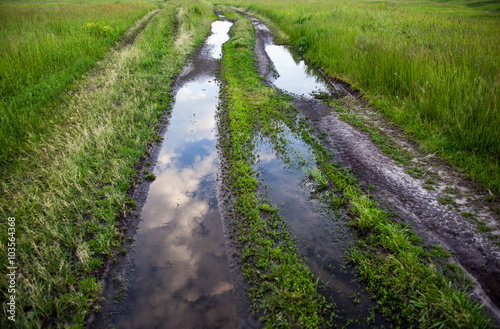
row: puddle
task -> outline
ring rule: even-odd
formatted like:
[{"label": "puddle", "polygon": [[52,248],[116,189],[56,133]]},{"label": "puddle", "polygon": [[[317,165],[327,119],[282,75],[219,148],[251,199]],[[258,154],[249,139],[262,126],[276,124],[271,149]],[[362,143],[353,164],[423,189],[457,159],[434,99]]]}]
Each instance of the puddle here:
[{"label": "puddle", "polygon": [[315,73],[314,69],[309,68],[306,64],[294,50],[284,46],[272,45],[265,45],[265,50],[276,70],[279,76],[274,80],[272,82],[276,87],[292,94],[309,96],[314,93],[329,93],[335,90],[333,88],[321,75]]},{"label": "puddle", "polygon": [[[216,195],[216,177],[218,172],[217,151],[215,146],[216,130],[215,116],[218,103],[219,86],[215,79],[215,70],[208,74],[204,66],[198,75],[196,66],[205,64],[210,58],[202,58],[198,65],[195,58],[188,80],[177,91],[168,130],[165,134],[158,156],[158,161],[153,171],[157,178],[151,183],[147,198],[142,210],[140,226],[135,236],[135,248],[130,254],[130,264],[126,277],[128,288],[126,299],[118,305],[117,312],[110,321],[118,328],[238,328],[237,312],[227,261],[226,249]],[[209,39],[198,56],[204,56],[209,53],[213,63],[219,54],[223,41],[222,35],[226,35],[232,23],[218,21],[213,23],[212,30],[217,36]]]},{"label": "puddle", "polygon": [[[345,324],[348,319],[356,319],[355,328],[362,328],[369,327],[365,319],[371,316],[370,308],[376,305],[371,302],[368,295],[358,283],[350,268],[345,265],[344,255],[352,238],[342,219],[327,210],[317,199],[312,197],[313,184],[304,172],[313,164],[313,156],[308,146],[293,135],[286,127],[284,137],[288,141],[287,154],[290,158],[292,165],[286,164],[280,158],[276,156],[271,143],[265,138],[258,142],[256,148],[257,160],[256,169],[261,180],[261,186],[266,186],[261,192],[271,199],[272,203],[278,206],[281,215],[286,221],[291,235],[296,237],[299,255],[306,258],[306,262],[312,273],[324,283],[324,289],[320,289],[320,293],[327,297],[337,305],[337,312],[342,318],[337,321],[339,325]],[[386,323],[381,316],[375,315],[375,324],[379,326]]]},{"label": "puddle", "polygon": [[212,31],[211,29],[212,34],[208,37],[205,43],[208,48],[209,46],[211,55],[214,59],[218,59],[222,58],[222,46],[225,42],[229,40],[228,32],[233,23],[226,21],[215,21],[212,25]]},{"label": "puddle", "polygon": [[[319,292],[336,304],[338,314],[337,325],[341,326],[352,321],[353,327],[362,328],[385,325],[390,326],[379,314],[373,312],[372,308],[376,306],[345,262],[344,254],[354,238],[346,226],[346,220],[341,211],[337,214],[329,212],[320,200],[320,193],[315,193],[315,185],[304,172],[314,164],[314,157],[308,145],[293,135],[288,128],[284,126],[283,135],[287,142],[287,155],[290,159],[286,163],[276,154],[270,141],[263,137],[257,144],[256,149],[258,161],[256,165],[261,181],[261,186],[265,187],[262,191],[280,210],[280,214],[287,222],[291,235],[296,237],[300,255],[304,258],[315,278],[319,278],[325,284]],[[328,82],[324,76],[314,68],[309,67],[299,53],[290,48],[274,44],[268,28],[258,20],[252,18],[258,36],[267,57],[261,55],[261,50],[257,49],[259,62],[271,64],[275,71],[274,75],[261,71],[275,87],[295,97],[294,105],[317,117],[331,110],[324,109],[320,100],[314,99],[314,94],[327,94],[333,97],[343,92],[341,88]],[[334,196],[326,196],[324,191],[322,195],[331,200]]]}]

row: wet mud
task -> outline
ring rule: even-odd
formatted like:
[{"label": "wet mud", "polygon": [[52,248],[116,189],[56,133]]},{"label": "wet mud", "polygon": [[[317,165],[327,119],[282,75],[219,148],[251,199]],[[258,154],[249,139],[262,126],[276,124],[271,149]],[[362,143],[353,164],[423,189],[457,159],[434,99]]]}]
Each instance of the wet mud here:
[{"label": "wet mud", "polygon": [[[435,191],[424,188],[423,182],[406,172],[405,168],[381,152],[378,146],[373,143],[369,135],[341,120],[339,115],[319,99],[315,99],[314,94],[328,92],[334,97],[350,97],[360,104],[363,102],[345,85],[327,77],[312,68],[308,68],[298,54],[282,46],[274,46],[272,35],[266,26],[254,18],[247,16],[252,19],[257,33],[256,53],[259,60],[258,70],[270,84],[292,96],[294,105],[299,109],[302,116],[307,118],[316,129],[316,134],[326,136],[323,140],[325,147],[335,155],[335,161],[354,172],[363,186],[374,185],[376,189],[370,192],[388,212],[398,213],[400,220],[408,224],[424,239],[424,243],[442,246],[453,253],[453,260],[462,266],[478,283],[473,295],[491,314],[495,322],[500,326],[500,248],[492,243],[484,233],[478,232],[476,224],[463,217],[461,213],[466,207],[458,211],[439,202],[440,190]],[[435,161],[426,164],[429,170],[448,180],[447,184],[461,190],[470,190],[471,183],[453,172],[450,168]],[[387,129],[397,133],[396,142],[406,149],[410,149],[414,155],[419,153],[414,144],[401,137],[402,133],[387,123]],[[493,233],[500,230],[499,224],[493,213],[483,208],[480,215],[493,229]],[[296,66],[302,70],[305,78],[291,75],[291,57]],[[294,80],[292,84],[288,81],[284,81],[281,76]],[[304,89],[299,87],[304,80]]]}]

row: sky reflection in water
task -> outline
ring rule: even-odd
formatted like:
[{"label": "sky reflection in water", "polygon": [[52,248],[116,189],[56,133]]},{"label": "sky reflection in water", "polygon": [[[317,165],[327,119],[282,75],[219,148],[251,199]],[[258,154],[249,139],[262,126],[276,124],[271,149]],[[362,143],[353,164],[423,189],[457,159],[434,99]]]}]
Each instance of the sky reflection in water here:
[{"label": "sky reflection in water", "polygon": [[283,46],[273,45],[266,45],[265,50],[280,76],[272,83],[277,87],[291,93],[299,95],[309,95],[314,92],[328,92],[329,88],[331,88],[328,84],[324,82],[323,78],[316,76],[306,65],[304,61],[297,56],[293,56],[289,49]]},{"label": "sky reflection in water", "polygon": [[217,207],[215,178],[217,173],[217,154],[215,146],[215,110],[217,105],[218,87],[215,81],[206,80],[189,83],[179,90],[168,130],[165,136],[157,165],[154,171],[157,178],[151,185],[147,200],[142,211],[140,228],[136,236],[136,252],[131,254],[134,274],[129,278],[131,285],[127,299],[124,303],[125,310],[114,323],[118,328],[234,328],[238,326],[236,318],[236,307],[233,296],[219,212]]}]

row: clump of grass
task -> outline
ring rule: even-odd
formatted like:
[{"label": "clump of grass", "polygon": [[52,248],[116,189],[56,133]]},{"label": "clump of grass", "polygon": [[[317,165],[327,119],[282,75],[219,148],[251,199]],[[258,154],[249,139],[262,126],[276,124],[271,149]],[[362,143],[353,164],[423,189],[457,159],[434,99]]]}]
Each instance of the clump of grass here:
[{"label": "clump of grass", "polygon": [[453,198],[448,196],[444,196],[446,197],[438,197],[438,202],[443,205],[445,205],[454,204],[455,202]]},{"label": "clump of grass", "polygon": [[261,212],[266,213],[272,213],[277,211],[277,208],[274,206],[268,203],[262,203],[264,204],[259,204],[258,208]]},{"label": "clump of grass", "polygon": [[310,179],[312,179],[316,184],[318,188],[318,190],[323,190],[327,188],[328,188],[328,180],[326,176],[324,176],[322,172],[317,167],[313,167],[308,170],[307,173]]},{"label": "clump of grass", "polygon": [[144,174],[144,178],[149,181],[150,181],[150,182],[155,180],[156,178],[156,177],[153,173],[146,169],[143,170]]}]

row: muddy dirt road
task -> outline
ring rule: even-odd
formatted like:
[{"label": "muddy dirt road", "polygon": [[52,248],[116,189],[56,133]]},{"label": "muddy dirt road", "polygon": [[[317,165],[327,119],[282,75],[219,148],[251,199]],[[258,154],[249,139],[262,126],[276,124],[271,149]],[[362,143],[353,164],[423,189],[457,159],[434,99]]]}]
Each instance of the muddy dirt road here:
[{"label": "muddy dirt road", "polygon": [[[156,327],[189,328],[255,328],[259,326],[258,318],[250,312],[251,303],[246,292],[248,285],[243,277],[229,229],[232,220],[231,197],[219,178],[224,167],[217,148],[217,108],[219,104],[219,86],[217,70],[231,22],[217,21],[212,26],[212,34],[177,79],[174,88],[176,99],[169,122],[164,128],[162,142],[153,148],[148,169],[157,177],[152,183],[144,181],[134,194],[139,206],[131,221],[140,226],[129,245],[131,252],[118,267],[113,268],[105,278],[104,294],[109,300],[100,313],[91,320],[89,327],[104,327],[112,324],[120,328]],[[325,147],[335,153],[335,161],[356,174],[361,185],[375,187],[371,193],[387,211],[398,214],[397,219],[410,225],[427,244],[439,245],[453,252],[453,259],[479,282],[474,293],[500,326],[500,248],[491,243],[485,234],[478,231],[475,223],[460,214],[472,208],[470,201],[452,208],[439,202],[445,187],[452,187],[473,196],[476,190],[471,184],[437,161],[421,161],[418,150],[395,129],[387,125],[386,133],[415,155],[414,163],[443,177],[433,189],[424,188],[423,179],[412,176],[405,167],[384,154],[366,133],[341,120],[340,115],[314,95],[320,94],[335,98],[348,98],[355,109],[371,119],[373,114],[348,86],[333,81],[308,65],[298,54],[283,46],[274,45],[271,30],[251,16],[257,35],[256,54],[260,73],[270,85],[291,96],[293,105],[300,110],[300,116],[310,121]],[[369,324],[362,320],[370,316],[374,303],[345,262],[344,255],[355,236],[346,226],[346,210],[333,214],[321,204],[321,195],[304,174],[313,163],[311,149],[289,131],[285,136],[288,146],[287,159],[273,148],[266,136],[257,136],[255,169],[259,174],[261,195],[279,206],[280,215],[287,220],[291,234],[295,236],[300,253],[316,277],[322,279],[323,295],[337,303],[339,325],[358,318],[357,328],[390,324],[378,314],[373,314],[375,321]],[[476,200],[477,215],[494,230],[488,234],[498,234],[499,226],[493,214]],[[386,123],[378,116],[376,122]],[[118,297],[117,306],[112,301]]]}]

